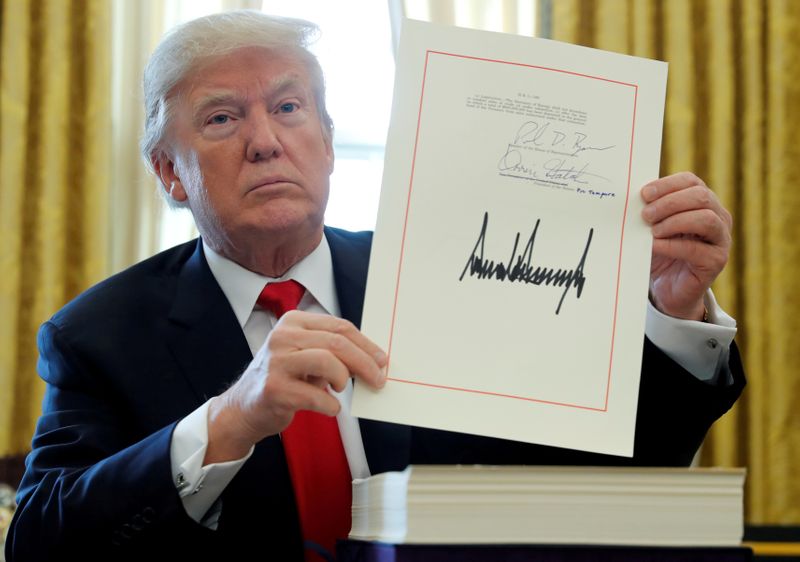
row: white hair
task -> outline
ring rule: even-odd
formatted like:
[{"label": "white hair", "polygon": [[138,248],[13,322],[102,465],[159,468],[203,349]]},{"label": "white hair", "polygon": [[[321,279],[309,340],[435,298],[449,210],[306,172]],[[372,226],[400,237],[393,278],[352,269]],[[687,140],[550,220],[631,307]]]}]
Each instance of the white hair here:
[{"label": "white hair", "polygon": [[[145,124],[140,149],[147,168],[155,174],[153,160],[166,152],[167,132],[169,128],[175,94],[172,90],[182,80],[208,59],[248,47],[257,47],[288,52],[298,57],[308,70],[317,109],[323,128],[323,133],[330,141],[333,131],[333,123],[326,109],[324,79],[322,70],[316,58],[306,47],[316,39],[319,31],[316,25],[305,20],[272,16],[253,10],[236,10],[202,17],[177,26],[165,35],[150,57],[144,69],[143,86],[145,110]],[[167,196],[167,200],[172,206],[177,206],[173,199]]]}]

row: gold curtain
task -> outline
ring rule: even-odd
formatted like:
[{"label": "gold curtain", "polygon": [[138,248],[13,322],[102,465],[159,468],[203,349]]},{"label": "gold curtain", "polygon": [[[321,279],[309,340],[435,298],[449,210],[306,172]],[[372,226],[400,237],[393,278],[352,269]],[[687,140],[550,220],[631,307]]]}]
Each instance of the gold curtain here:
[{"label": "gold curtain", "polygon": [[39,325],[73,296],[106,274],[110,127],[110,3],[106,0],[2,0],[0,27],[0,139],[0,346],[0,456],[28,451],[35,422],[40,412],[43,387],[36,373],[35,336]]},{"label": "gold curtain", "polygon": [[553,1],[552,34],[555,39],[666,61],[670,63],[661,171],[662,175],[690,169],[706,180],[735,216],[734,251],[727,269],[713,287],[723,307],[739,320],[738,338],[750,383],[738,405],[714,427],[703,448],[703,465],[747,466],[746,519],[753,524],[800,524],[800,407],[796,404],[800,393],[800,346],[795,339],[800,329],[800,299],[793,281],[800,273],[800,146],[796,138],[800,123],[800,2],[789,0],[561,0]]}]

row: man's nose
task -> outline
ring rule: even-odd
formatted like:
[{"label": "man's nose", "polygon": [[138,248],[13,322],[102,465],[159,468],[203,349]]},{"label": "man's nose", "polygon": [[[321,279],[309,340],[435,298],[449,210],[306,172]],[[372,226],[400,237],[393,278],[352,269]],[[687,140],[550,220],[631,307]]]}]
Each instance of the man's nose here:
[{"label": "man's nose", "polygon": [[271,115],[266,112],[255,112],[249,116],[246,132],[246,156],[248,160],[253,162],[264,159],[268,159],[278,155],[282,152],[282,147],[274,124],[271,119]]}]

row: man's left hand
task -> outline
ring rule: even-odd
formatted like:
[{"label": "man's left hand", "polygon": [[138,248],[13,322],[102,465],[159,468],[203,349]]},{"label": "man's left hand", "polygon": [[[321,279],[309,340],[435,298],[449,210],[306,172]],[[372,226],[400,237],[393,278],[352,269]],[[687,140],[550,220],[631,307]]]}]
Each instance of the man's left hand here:
[{"label": "man's left hand", "polygon": [[665,314],[678,318],[700,320],[704,314],[704,295],[714,280],[726,265],[731,244],[732,219],[730,214],[721,204],[717,197],[700,178],[689,172],[683,172],[656,180],[644,186],[640,192],[646,204],[641,215],[651,225],[654,238],[651,269],[650,297],[655,307]]}]

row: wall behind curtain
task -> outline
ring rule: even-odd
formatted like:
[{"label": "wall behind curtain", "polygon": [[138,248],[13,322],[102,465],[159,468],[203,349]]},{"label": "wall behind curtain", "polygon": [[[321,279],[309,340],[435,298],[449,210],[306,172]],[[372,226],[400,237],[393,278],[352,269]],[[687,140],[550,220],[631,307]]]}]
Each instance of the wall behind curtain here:
[{"label": "wall behind curtain", "polygon": [[0,68],[0,247],[0,423],[0,456],[28,451],[32,430],[40,411],[43,385],[36,375],[35,336],[39,325],[65,302],[106,274],[107,206],[110,168],[109,151],[110,34],[109,3],[105,0],[2,0]]},{"label": "wall behind curtain", "polygon": [[[399,16],[440,24],[525,35],[534,35],[537,19],[537,7],[541,0],[388,0],[395,19]],[[401,4],[401,10],[396,9],[397,4]],[[395,28],[398,22],[394,21]]]},{"label": "wall behind curtain", "polygon": [[800,328],[800,299],[794,287],[800,270],[800,190],[800,147],[794,137],[800,122],[800,3],[790,0],[560,0],[552,3],[552,38],[620,52],[664,60],[670,64],[661,170],[662,175],[690,169],[706,180],[733,214],[735,223],[733,255],[727,269],[713,287],[720,302],[739,322],[738,338],[750,383],[738,405],[714,427],[703,448],[703,465],[747,466],[746,515],[749,523],[800,524],[800,408],[796,407],[800,389],[800,347],[794,339]]}]

